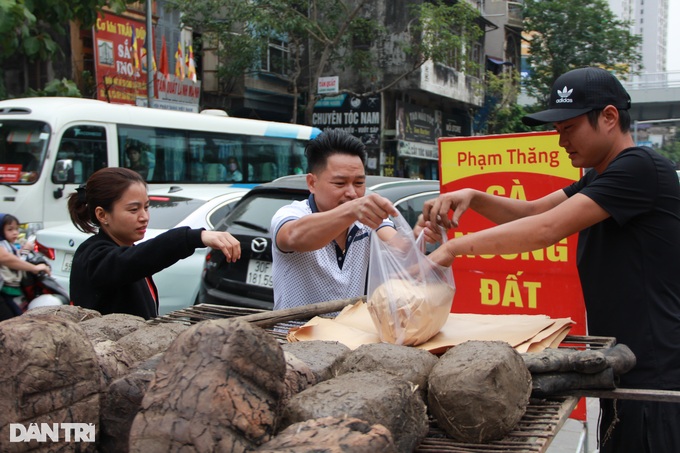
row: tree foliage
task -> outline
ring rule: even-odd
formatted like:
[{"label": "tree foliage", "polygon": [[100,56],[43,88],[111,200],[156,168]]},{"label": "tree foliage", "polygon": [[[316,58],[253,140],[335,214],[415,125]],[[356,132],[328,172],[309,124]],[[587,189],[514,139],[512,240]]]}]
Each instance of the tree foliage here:
[{"label": "tree foliage", "polygon": [[[49,0],[0,0],[0,98],[5,98],[7,94],[4,87],[2,67],[6,62],[37,61],[47,61],[62,53],[55,40],[56,37],[69,35],[69,21],[76,21],[84,27],[91,27],[95,22],[99,12],[105,5],[118,12],[124,11],[126,3],[132,3],[132,0],[85,0],[71,1]],[[54,86],[44,91],[49,92]]]},{"label": "tree foliage", "polygon": [[9,57],[14,57],[18,54],[27,57],[31,60],[47,60],[60,51],[53,39],[55,35],[65,36],[69,32],[68,27],[69,21],[77,21],[85,27],[90,27],[95,23],[98,11],[104,6],[108,6],[117,11],[124,11],[126,0],[82,0],[70,2],[55,0],[0,0],[0,61]]},{"label": "tree foliage", "polygon": [[[389,30],[379,20],[376,2],[368,0],[172,0],[172,4],[181,11],[184,24],[218,42],[218,74],[222,88],[228,92],[244,72],[259,70],[258,63],[265,53],[268,41],[273,38],[280,38],[288,43],[290,54],[288,78],[295,101],[300,93],[305,95],[305,122],[309,123],[317,97],[316,88],[319,77],[336,74],[338,70],[351,72],[360,82],[358,87],[345,91],[359,96],[378,93],[392,87],[430,59],[445,64],[464,69],[469,68],[467,55],[471,55],[472,43],[480,38],[482,31],[476,21],[480,14],[466,2],[455,2],[438,0],[431,2],[415,2],[411,10],[412,18],[405,30]],[[408,63],[402,73],[385,76],[387,71],[377,63],[387,51],[401,52]],[[297,105],[291,119],[296,120]],[[388,51],[384,48],[387,42],[390,47]],[[400,37],[395,43],[393,36]]]},{"label": "tree foliage", "polygon": [[473,45],[483,36],[483,30],[474,23],[479,17],[478,11],[470,6],[468,2],[461,1],[451,5],[442,1],[424,2],[414,7],[412,16],[419,19],[415,26],[410,40],[406,41],[406,46],[410,43],[413,47],[408,47],[410,54],[420,57],[416,60],[419,66],[429,59],[447,66],[461,69],[465,72],[475,72],[478,68],[478,62],[466,57],[473,54]]},{"label": "tree foliage", "polygon": [[231,91],[238,78],[253,68],[254,57],[261,52],[266,42],[261,36],[253,32],[246,18],[259,16],[259,11],[254,2],[247,0],[230,0],[226,2],[222,0],[170,0],[166,4],[167,9],[174,8],[181,12],[183,25],[187,26],[200,33],[200,42],[197,47],[214,51],[219,62],[230,61],[231,65],[219,64],[218,69],[218,78],[220,82],[220,90],[227,92]]},{"label": "tree foliage", "polygon": [[525,83],[528,94],[538,99],[540,103],[546,104],[549,96],[549,91],[556,78],[567,71],[584,66],[598,66],[611,71],[620,77],[624,77],[640,64],[641,56],[639,52],[640,36],[631,34],[628,22],[618,20],[610,9],[606,0],[524,0],[524,30],[531,34],[528,62],[530,67],[530,74]]},{"label": "tree foliage", "polygon": [[669,158],[676,164],[676,168],[680,169],[680,129],[677,129],[675,135],[673,139],[666,141],[663,145],[658,151],[663,155]]},{"label": "tree foliage", "polygon": [[25,96],[29,97],[48,97],[52,96],[67,97],[82,97],[82,94],[74,82],[65,78],[60,79],[55,79],[47,83],[43,90],[37,90],[29,89]]},{"label": "tree foliage", "polygon": [[521,122],[521,118],[528,113],[523,106],[519,105],[516,101],[519,94],[520,88],[519,74],[515,71],[504,71],[497,75],[488,71],[485,78],[485,95],[486,93],[485,105],[488,109],[482,129],[476,132],[483,134],[499,134],[525,132],[531,131],[531,128],[525,125]]}]

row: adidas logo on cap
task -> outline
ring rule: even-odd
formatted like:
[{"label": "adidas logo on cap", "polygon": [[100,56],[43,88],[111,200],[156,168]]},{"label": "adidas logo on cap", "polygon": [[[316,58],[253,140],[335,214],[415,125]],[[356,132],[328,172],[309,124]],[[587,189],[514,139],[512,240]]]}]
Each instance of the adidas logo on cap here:
[{"label": "adidas logo on cap", "polygon": [[562,90],[558,89],[557,88],[557,93],[559,97],[555,101],[556,104],[561,103],[573,103],[573,99],[569,98],[570,97],[573,91],[573,87],[572,89],[568,89],[566,84]]}]

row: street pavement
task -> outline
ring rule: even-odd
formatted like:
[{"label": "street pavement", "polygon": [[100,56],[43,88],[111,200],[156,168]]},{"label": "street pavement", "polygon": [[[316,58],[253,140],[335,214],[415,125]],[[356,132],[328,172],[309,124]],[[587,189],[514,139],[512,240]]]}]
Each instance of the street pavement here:
[{"label": "street pavement", "polygon": [[568,419],[558,433],[553,441],[547,449],[547,453],[597,453],[597,424],[599,412],[599,402],[597,398],[586,398],[586,408],[587,422],[584,424],[581,420]]}]

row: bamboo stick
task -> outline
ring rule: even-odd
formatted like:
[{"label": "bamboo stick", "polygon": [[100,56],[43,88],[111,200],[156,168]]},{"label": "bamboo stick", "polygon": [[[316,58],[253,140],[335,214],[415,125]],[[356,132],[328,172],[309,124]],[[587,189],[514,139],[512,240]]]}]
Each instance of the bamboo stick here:
[{"label": "bamboo stick", "polygon": [[237,318],[249,322],[260,327],[269,327],[279,323],[294,320],[305,320],[321,314],[331,313],[342,310],[346,306],[355,304],[360,301],[365,301],[365,296],[361,297],[321,302],[292,308],[273,311],[269,311],[241,316]]}]

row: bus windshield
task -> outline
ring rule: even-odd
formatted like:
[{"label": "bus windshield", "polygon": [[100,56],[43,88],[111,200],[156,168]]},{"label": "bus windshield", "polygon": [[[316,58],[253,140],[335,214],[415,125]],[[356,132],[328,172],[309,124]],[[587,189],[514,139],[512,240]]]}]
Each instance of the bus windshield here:
[{"label": "bus windshield", "polygon": [[0,121],[0,183],[13,184],[33,184],[38,180],[43,166],[51,130],[47,123],[37,121],[15,120]]}]

